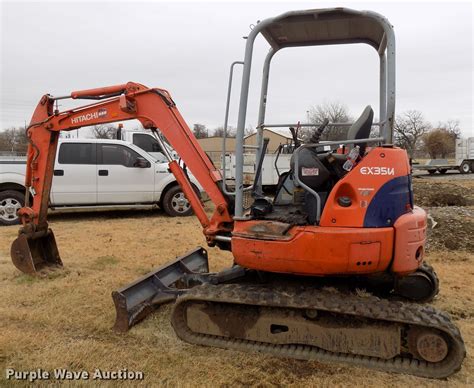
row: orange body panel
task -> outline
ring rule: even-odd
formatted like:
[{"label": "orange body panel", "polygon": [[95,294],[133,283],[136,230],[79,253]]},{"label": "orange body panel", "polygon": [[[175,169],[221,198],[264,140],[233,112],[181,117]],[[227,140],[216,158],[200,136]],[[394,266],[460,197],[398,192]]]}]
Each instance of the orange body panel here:
[{"label": "orange body panel", "polygon": [[[346,175],[336,184],[330,193],[324,208],[319,226],[295,226],[289,229],[289,225],[268,220],[235,221],[232,242],[232,250],[235,262],[245,267],[266,271],[321,276],[328,275],[365,274],[389,271],[399,274],[406,274],[414,271],[421,265],[423,248],[425,240],[426,214],[419,207],[412,212],[410,203],[406,203],[406,213],[401,215],[394,224],[380,227],[364,227],[367,210],[371,202],[384,185],[397,178],[406,176],[410,174],[408,159],[405,151],[398,148],[377,147],[370,150],[366,156]],[[349,207],[340,206],[337,199],[342,196],[349,197],[352,203]]]},{"label": "orange body panel", "polygon": [[272,236],[256,232],[263,223],[269,223],[273,221],[235,221],[234,234],[232,241],[232,251],[236,263],[244,267],[266,271],[304,275],[315,275],[358,274],[381,272],[386,270],[389,266],[392,258],[394,235],[394,228],[344,228],[309,226],[294,226],[282,236]]},{"label": "orange body panel", "polygon": [[[398,148],[377,147],[370,150],[368,154],[346,175],[336,183],[329,195],[324,209],[321,216],[320,226],[333,227],[363,227],[367,208],[374,196],[386,182],[395,178],[410,175],[410,168],[406,151]],[[352,204],[350,207],[343,207],[338,204],[337,199],[342,196],[350,197]]]},{"label": "orange body panel", "polygon": [[426,240],[427,217],[425,211],[419,207],[415,207],[413,212],[403,215],[394,223],[395,233],[394,258],[391,270],[396,274],[403,275],[413,272],[422,264],[424,253],[424,247]]}]

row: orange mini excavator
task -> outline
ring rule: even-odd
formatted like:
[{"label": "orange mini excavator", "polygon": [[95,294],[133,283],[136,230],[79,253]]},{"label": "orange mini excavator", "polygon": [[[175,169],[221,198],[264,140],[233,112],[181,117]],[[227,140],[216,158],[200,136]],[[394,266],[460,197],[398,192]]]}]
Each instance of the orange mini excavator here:
[{"label": "orange mini excavator", "polygon": [[[417,303],[430,301],[438,292],[438,280],[432,268],[423,262],[427,214],[413,204],[410,168],[406,152],[391,145],[395,107],[395,39],[392,27],[385,18],[373,12],[334,8],[290,12],[258,22],[247,37],[244,60],[231,64],[225,126],[228,121],[233,68],[243,65],[236,143],[236,170],[235,187],[226,186],[225,172],[215,168],[194,137],[167,91],[134,83],[74,92],[64,97],[42,96],[27,131],[29,142],[26,179],[26,204],[19,212],[23,225],[11,249],[13,263],[23,272],[33,273],[43,268],[62,264],[53,233],[47,223],[48,204],[59,132],[92,125],[135,119],[152,132],[166,154],[162,135],[167,139],[203,187],[214,204],[214,213],[209,218],[181,165],[168,154],[169,166],[190,202],[201,224],[208,245],[232,252],[235,265],[221,272],[209,273],[206,249],[198,248],[112,293],[117,312],[115,329],[126,330],[164,303],[174,302],[172,323],[177,335],[189,343],[240,350],[267,352],[277,356],[347,363],[389,371],[436,378],[446,377],[458,370],[465,356],[465,347],[459,331],[446,314],[431,307]],[[374,48],[380,59],[380,122],[373,123],[374,112],[369,106],[348,129],[346,139],[319,143],[321,134],[341,123],[320,122],[309,143],[300,145],[296,135],[290,171],[281,175],[274,199],[264,197],[260,176],[268,140],[262,137],[264,127],[296,127],[292,124],[270,124],[265,121],[270,64],[275,52],[288,47],[326,45],[364,42]],[[243,144],[254,40],[260,33],[271,46],[264,63],[256,147]],[[255,149],[257,159],[254,184],[245,186],[243,180],[243,150]],[[54,111],[54,102],[62,98],[97,100],[92,104],[62,112]],[[372,126],[379,126],[380,137],[370,137]],[[148,168],[138,162],[135,168]],[[362,287],[373,294],[359,292]]]}]

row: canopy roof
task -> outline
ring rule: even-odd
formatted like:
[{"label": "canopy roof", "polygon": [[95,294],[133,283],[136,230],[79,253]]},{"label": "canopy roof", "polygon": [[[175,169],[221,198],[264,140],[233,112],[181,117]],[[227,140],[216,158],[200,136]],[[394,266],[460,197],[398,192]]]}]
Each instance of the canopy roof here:
[{"label": "canopy roof", "polygon": [[384,25],[389,23],[379,15],[368,11],[357,11],[345,8],[334,8],[330,9],[317,9],[288,12],[276,17],[260,31],[275,51],[283,47],[318,45],[326,45],[348,43],[367,43],[380,52],[384,51],[386,43],[384,31]]}]

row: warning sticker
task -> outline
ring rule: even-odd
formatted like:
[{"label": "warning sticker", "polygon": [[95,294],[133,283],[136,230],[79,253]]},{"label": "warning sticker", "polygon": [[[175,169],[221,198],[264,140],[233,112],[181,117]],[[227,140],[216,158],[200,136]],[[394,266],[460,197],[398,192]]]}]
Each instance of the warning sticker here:
[{"label": "warning sticker", "polygon": [[302,167],[302,176],[319,176],[319,168],[310,168]]}]

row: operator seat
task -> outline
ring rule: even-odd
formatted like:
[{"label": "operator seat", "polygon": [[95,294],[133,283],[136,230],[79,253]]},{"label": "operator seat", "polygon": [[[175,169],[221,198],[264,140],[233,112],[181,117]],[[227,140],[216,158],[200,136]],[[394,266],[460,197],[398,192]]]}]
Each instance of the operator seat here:
[{"label": "operator seat", "polygon": [[[346,140],[353,140],[360,139],[369,138],[372,125],[373,121],[374,112],[369,104],[364,110],[361,115],[350,127],[347,133]],[[327,152],[318,155],[320,160],[324,160],[331,156],[341,167],[347,159],[347,154],[340,154],[333,152]],[[368,143],[363,143],[359,144],[360,149],[360,155],[363,156],[365,152],[365,149]]]},{"label": "operator seat", "polygon": [[[369,138],[373,120],[374,112],[370,105],[368,105],[357,120],[351,125],[347,133],[346,140],[353,140]],[[333,171],[338,178],[342,178],[346,173],[342,168],[347,159],[347,154],[339,154],[333,151],[328,153],[320,154],[318,156],[322,161],[327,160],[332,166]],[[364,156],[367,143],[359,143],[359,156]],[[348,145],[352,148],[351,144]]]},{"label": "operator seat", "polygon": [[[351,126],[348,131],[347,136],[347,140],[353,140],[360,139],[369,138],[372,125],[373,121],[374,111],[369,104],[364,110],[361,115]],[[367,144],[364,143],[359,144],[360,150],[360,154],[363,155]]]}]

